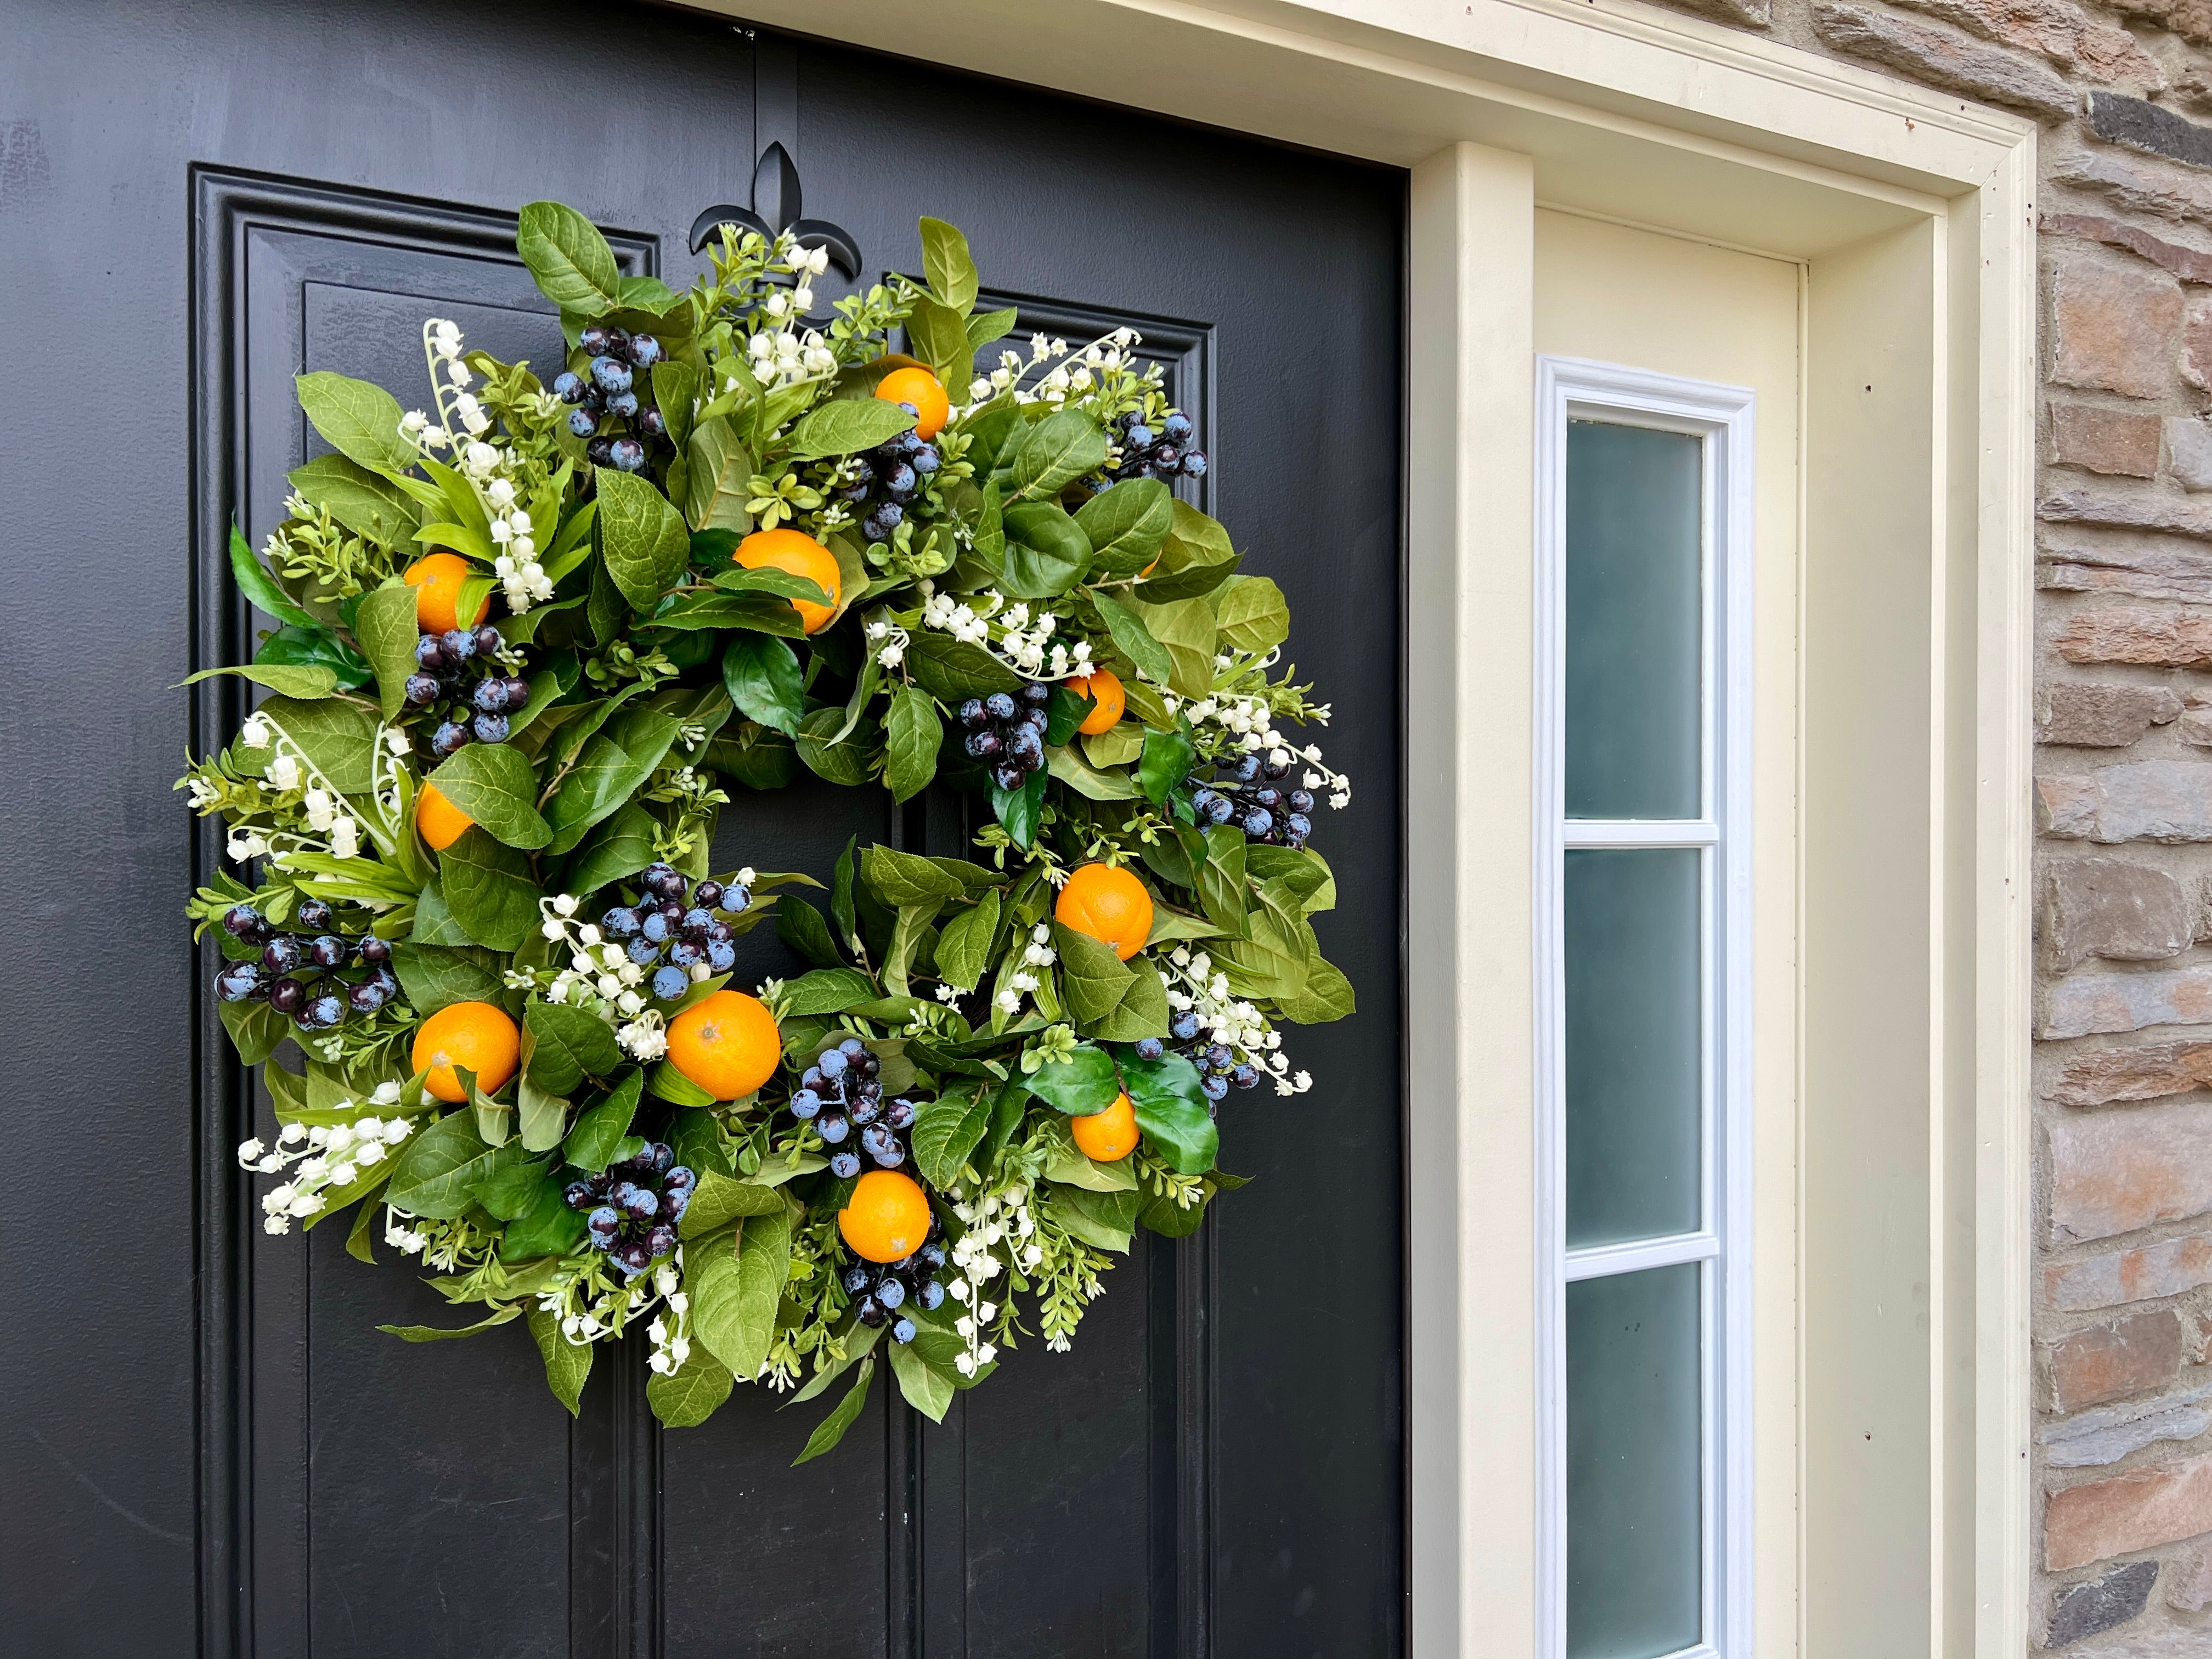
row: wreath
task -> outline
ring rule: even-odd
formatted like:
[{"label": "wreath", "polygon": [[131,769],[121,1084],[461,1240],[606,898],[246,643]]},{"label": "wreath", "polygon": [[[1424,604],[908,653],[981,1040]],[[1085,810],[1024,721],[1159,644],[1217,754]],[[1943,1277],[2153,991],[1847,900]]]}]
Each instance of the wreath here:
[{"label": "wreath", "polygon": [[[1304,1093],[1277,1027],[1349,1014],[1352,989],[1320,951],[1310,918],[1334,902],[1330,867],[1306,844],[1318,799],[1345,805],[1349,783],[1282,727],[1329,715],[1278,665],[1289,614],[1274,583],[1244,573],[1226,531],[1170,491],[1207,462],[1128,328],[1077,346],[1041,335],[978,363],[1018,323],[1013,308],[977,313],[977,269],[956,228],[923,218],[924,282],[896,276],[811,316],[824,252],[726,224],[706,275],[684,294],[629,276],[580,213],[539,202],[519,215],[518,253],[561,317],[566,358],[550,380],[470,348],[451,320],[423,324],[430,408],[330,372],[298,378],[300,406],[332,449],[289,474],[293,494],[259,557],[234,528],[229,558],[241,592],[277,624],[237,674],[265,691],[230,742],[179,781],[196,811],[222,819],[234,865],[186,907],[222,957],[214,991],[242,1062],[260,1066],[278,1129],[238,1148],[271,1234],[355,1210],[347,1249],[368,1261],[380,1237],[479,1319],[460,1328],[381,1328],[425,1342],[526,1321],[555,1394],[574,1413],[598,1345],[645,1327],[652,1409],[672,1426],[702,1422],[743,1379],[811,1400],[853,1375],[799,1460],[826,1452],[860,1413],[880,1352],[910,1404],[935,1420],[1025,1334],[1061,1352],[1136,1229],[1188,1236],[1233,1177],[1217,1167],[1217,1109],[1240,1089]],[[830,878],[709,866],[718,816],[737,792],[778,789],[800,770],[907,801],[937,782],[975,797],[972,860],[848,844]],[[735,989],[738,937],[769,921],[805,971]]]}]

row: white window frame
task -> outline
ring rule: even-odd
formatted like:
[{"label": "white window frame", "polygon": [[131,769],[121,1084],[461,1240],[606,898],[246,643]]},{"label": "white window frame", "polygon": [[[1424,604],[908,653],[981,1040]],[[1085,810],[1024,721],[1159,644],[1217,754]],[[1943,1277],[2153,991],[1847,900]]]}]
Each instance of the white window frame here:
[{"label": "white window frame", "polygon": [[[1585,360],[1539,356],[1536,374],[1534,787],[1538,1553],[1539,1659],[1564,1659],[1567,1650],[1566,1285],[1574,1280],[1691,1262],[1700,1263],[1704,1639],[1668,1659],[1748,1659],[1753,1650],[1751,839],[1752,604],[1756,471],[1752,391]],[[1701,850],[1702,1115],[1701,1225],[1694,1231],[1656,1241],[1566,1249],[1564,901],[1565,855],[1570,849],[1688,848]],[[1695,820],[1568,820],[1565,811],[1566,479],[1569,423],[1579,418],[1695,434],[1702,441],[1702,807]]]}]

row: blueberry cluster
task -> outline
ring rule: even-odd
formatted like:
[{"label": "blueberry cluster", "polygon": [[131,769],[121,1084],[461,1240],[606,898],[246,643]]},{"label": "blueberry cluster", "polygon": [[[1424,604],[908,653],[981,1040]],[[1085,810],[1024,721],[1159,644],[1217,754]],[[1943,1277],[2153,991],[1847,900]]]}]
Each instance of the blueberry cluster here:
[{"label": "blueberry cluster", "polygon": [[616,1267],[629,1279],[674,1250],[678,1242],[678,1225],[693,1193],[696,1179],[691,1169],[675,1164],[672,1149],[665,1143],[650,1142],[633,1158],[611,1164],[605,1170],[568,1185],[563,1195],[571,1210],[586,1212],[587,1238],[592,1246],[607,1255]]},{"label": "blueberry cluster", "polygon": [[842,1283],[853,1301],[858,1321],[872,1329],[889,1322],[891,1339],[902,1344],[912,1341],[916,1331],[911,1318],[902,1310],[909,1304],[933,1311],[945,1301],[945,1288],[934,1275],[945,1267],[948,1255],[941,1241],[942,1223],[933,1214],[928,1240],[912,1255],[898,1261],[882,1265],[863,1261],[845,1269]]},{"label": "blueberry cluster", "polygon": [[684,996],[692,982],[691,969],[703,964],[712,975],[732,970],[736,958],[733,929],[715,913],[738,914],[750,908],[750,890],[704,878],[695,884],[669,864],[656,861],[639,874],[640,901],[634,906],[618,905],[605,913],[599,925],[605,938],[623,946],[632,963],[652,969],[651,988],[654,998],[669,1002]]},{"label": "blueberry cluster", "polygon": [[998,787],[1008,792],[1023,788],[1030,775],[1045,766],[1043,735],[1048,722],[1045,706],[1050,696],[1049,685],[1034,682],[1024,684],[1018,696],[998,691],[984,698],[969,698],[960,706],[957,717],[965,732],[964,752],[986,764]]},{"label": "blueberry cluster", "polygon": [[[902,520],[906,507],[942,464],[939,451],[910,428],[863,455],[854,456],[846,465],[845,474],[848,480],[836,498],[859,509],[868,502],[861,524],[862,533],[871,544],[886,541]],[[918,412],[913,404],[902,403],[897,405],[911,416]]]},{"label": "blueberry cluster", "polygon": [[1170,1024],[1171,1042],[1158,1038],[1140,1038],[1133,1047],[1139,1058],[1157,1060],[1170,1051],[1182,1054],[1199,1071],[1201,1088],[1209,1103],[1209,1110],[1226,1096],[1232,1085],[1241,1090],[1255,1087],[1262,1079],[1259,1066],[1237,1060],[1231,1050],[1223,1044],[1200,1040],[1200,1023],[1196,1014],[1187,1010],[1176,1015]]},{"label": "blueberry cluster", "polygon": [[[390,965],[392,951],[390,942],[369,933],[355,939],[335,932],[332,907],[321,900],[301,901],[294,915],[299,932],[279,931],[256,907],[241,902],[223,915],[222,927],[234,938],[261,949],[260,959],[228,962],[216,977],[216,991],[222,1001],[264,1000],[305,1031],[328,1030],[340,1024],[350,1012],[372,1015],[400,994],[400,985]],[[354,969],[364,974],[357,981],[344,976]]]},{"label": "blueberry cluster", "polygon": [[1311,793],[1302,787],[1286,791],[1279,787],[1290,772],[1290,765],[1248,752],[1221,766],[1229,775],[1194,790],[1190,804],[1200,817],[1211,824],[1235,823],[1249,839],[1301,849],[1311,830],[1310,814],[1316,802]]},{"label": "blueberry cluster", "polygon": [[[894,1170],[906,1162],[908,1151],[903,1136],[916,1117],[915,1103],[901,1097],[884,1102],[879,1080],[881,1060],[856,1038],[846,1038],[837,1046],[821,1053],[804,1074],[788,1104],[792,1115],[803,1122],[811,1122],[823,1142],[834,1149],[829,1164],[832,1176],[848,1180],[860,1174],[862,1152],[879,1168]],[[859,1131],[859,1151],[844,1144],[855,1128]]]},{"label": "blueberry cluster", "polygon": [[1188,416],[1178,411],[1168,413],[1156,430],[1133,410],[1120,418],[1118,439],[1121,458],[1108,471],[1108,478],[1117,481],[1148,474],[1165,480],[1179,476],[1196,478],[1205,475],[1209,463],[1204,453],[1191,447],[1193,427]]},{"label": "blueberry cluster", "polygon": [[653,444],[667,438],[666,421],[657,406],[642,403],[637,389],[637,372],[649,369],[665,355],[659,341],[652,334],[633,334],[611,325],[590,324],[580,331],[579,345],[591,358],[583,374],[569,370],[556,377],[550,389],[562,401],[573,406],[568,422],[572,434],[586,441],[586,458],[593,465],[635,473],[644,468]]},{"label": "blueberry cluster", "polygon": [[505,672],[494,656],[504,642],[497,629],[489,626],[421,635],[415,650],[416,670],[404,684],[406,706],[416,711],[439,709],[442,717],[431,739],[432,750],[442,759],[473,742],[504,743],[510,734],[509,715],[524,708],[530,697],[528,681]]}]

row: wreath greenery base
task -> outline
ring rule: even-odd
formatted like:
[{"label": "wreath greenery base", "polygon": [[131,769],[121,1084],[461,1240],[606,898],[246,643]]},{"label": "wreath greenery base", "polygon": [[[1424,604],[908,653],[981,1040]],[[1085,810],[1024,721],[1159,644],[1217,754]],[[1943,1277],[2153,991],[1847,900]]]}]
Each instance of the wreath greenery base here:
[{"label": "wreath greenery base", "polygon": [[[352,1211],[348,1249],[368,1262],[380,1239],[476,1320],[456,1328],[384,1328],[421,1342],[525,1322],[571,1412],[600,1344],[645,1328],[653,1409],[671,1425],[703,1422],[742,1381],[812,1399],[843,1388],[800,1456],[826,1452],[861,1411],[880,1355],[908,1401],[933,1419],[1026,1336],[1062,1351],[1136,1230],[1187,1236],[1236,1178],[1218,1168],[1218,1111],[1251,1088],[1302,1093],[1279,1028],[1350,1014],[1352,987],[1322,956],[1311,920],[1336,901],[1332,871],[1306,840],[1320,803],[1345,805],[1350,784],[1285,728],[1328,715],[1279,665],[1289,609],[1218,524],[1171,491],[1207,463],[1131,333],[1009,348],[1013,311],[977,312],[978,272],[957,230],[922,219],[924,281],[894,278],[811,319],[821,254],[726,226],[709,273],[683,294],[619,272],[605,240],[574,210],[539,202],[520,211],[517,251],[562,318],[553,376],[469,349],[451,321],[423,325],[431,406],[410,413],[384,388],[323,372],[299,377],[299,403],[331,451],[306,463],[260,556],[233,532],[236,581],[276,625],[237,674],[263,691],[228,746],[192,763],[179,787],[225,825],[233,864],[186,907],[220,957],[214,988],[240,1060],[260,1068],[277,1127],[240,1146],[272,1234]],[[709,867],[717,822],[738,795],[786,786],[801,773],[908,800],[934,783],[969,793],[986,821],[966,859],[848,844],[830,878]],[[769,924],[800,969],[741,993],[731,985],[740,935]]]}]

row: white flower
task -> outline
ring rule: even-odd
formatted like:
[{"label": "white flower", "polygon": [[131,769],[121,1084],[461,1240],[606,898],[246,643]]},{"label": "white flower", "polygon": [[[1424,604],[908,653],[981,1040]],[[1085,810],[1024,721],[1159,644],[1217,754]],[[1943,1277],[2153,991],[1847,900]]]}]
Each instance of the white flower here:
[{"label": "white flower", "polygon": [[503,545],[510,540],[514,532],[509,521],[505,519],[494,519],[489,521],[489,532],[492,542]]},{"label": "white flower", "polygon": [[447,380],[456,388],[466,388],[471,382],[473,376],[465,363],[456,359],[447,361],[446,370]]},{"label": "white flower", "polygon": [[264,1228],[265,1232],[274,1235],[281,1235],[289,1232],[289,1223],[283,1216],[272,1214],[264,1220]]},{"label": "white flower", "polygon": [[280,791],[289,791],[300,787],[301,774],[298,760],[290,754],[280,754],[271,763],[268,769],[269,781]]},{"label": "white flower", "polygon": [[329,794],[320,787],[312,787],[306,792],[303,805],[310,827],[319,832],[326,833],[331,830],[333,818],[332,801]]},{"label": "white flower", "polygon": [[330,836],[332,854],[338,859],[351,859],[359,853],[358,824],[351,817],[337,818],[332,826]]},{"label": "white flower", "polygon": [[290,1122],[284,1125],[280,1132],[279,1139],[281,1145],[295,1145],[307,1138],[307,1131],[304,1126],[297,1122]]},{"label": "white flower", "polygon": [[811,287],[802,284],[793,291],[791,298],[793,309],[803,313],[811,309],[815,297]]},{"label": "white flower", "polygon": [[[486,495],[495,507],[503,512],[512,507],[517,498],[516,489],[510,480],[502,477],[495,479],[487,486]],[[527,529],[526,515],[522,515],[525,520],[519,527]]]},{"label": "white flower", "polygon": [[427,417],[423,411],[417,410],[410,411],[404,415],[398,428],[401,432],[411,437],[419,435],[427,425]]},{"label": "white flower", "polygon": [[462,458],[464,467],[473,475],[479,477],[489,476],[498,465],[498,453],[490,446],[477,441],[467,445]]},{"label": "white flower", "polygon": [[954,1357],[954,1364],[963,1376],[973,1376],[977,1368],[975,1360],[969,1352],[963,1352]]},{"label": "white flower", "polygon": [[778,318],[785,316],[792,307],[791,297],[781,289],[771,292],[763,301],[763,308],[769,316]]},{"label": "white flower", "polygon": [[250,1139],[240,1144],[238,1152],[238,1158],[241,1165],[252,1164],[260,1159],[264,1155],[265,1149],[263,1142],[258,1139]]}]

